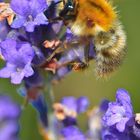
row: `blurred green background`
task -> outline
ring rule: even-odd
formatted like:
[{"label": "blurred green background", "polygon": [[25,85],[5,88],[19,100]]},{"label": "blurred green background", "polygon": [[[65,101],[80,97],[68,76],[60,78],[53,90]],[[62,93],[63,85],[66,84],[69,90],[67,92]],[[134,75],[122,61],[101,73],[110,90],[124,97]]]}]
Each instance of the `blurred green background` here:
[{"label": "blurred green background", "polygon": [[[90,68],[84,72],[75,72],[69,75],[57,85],[54,86],[54,92],[56,101],[58,101],[64,96],[69,96],[73,95],[77,97],[81,96],[82,95],[86,96],[90,99],[91,105],[91,106],[96,105],[98,105],[103,98],[107,98],[111,100],[115,100],[115,93],[118,88],[124,88],[128,90],[130,92],[135,112],[140,112],[140,51],[140,34],[139,36],[140,30],[140,0],[114,0],[115,2],[116,7],[119,11],[120,19],[122,22],[127,35],[127,39],[128,51],[124,64],[121,67],[112,77],[107,80],[97,80],[94,74],[94,63],[91,63]],[[42,140],[42,139],[38,132],[37,119],[35,110],[30,106],[27,106],[27,107],[24,111],[21,117],[21,132],[20,134],[21,140]],[[16,90],[16,86],[11,85],[9,81],[4,79],[0,79],[0,92],[2,93],[6,93],[13,97],[13,99],[19,102],[20,104],[23,103],[23,99],[17,94]],[[85,118],[81,118],[82,121]],[[84,123],[80,124],[84,126]],[[84,122],[86,121],[85,119]]]}]

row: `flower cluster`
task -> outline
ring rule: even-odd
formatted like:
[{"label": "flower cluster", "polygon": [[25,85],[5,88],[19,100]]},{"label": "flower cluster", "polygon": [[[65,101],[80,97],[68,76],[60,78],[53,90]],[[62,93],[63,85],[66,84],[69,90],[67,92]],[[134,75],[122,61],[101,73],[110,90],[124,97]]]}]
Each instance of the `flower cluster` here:
[{"label": "flower cluster", "polygon": [[[2,61],[4,61],[5,65],[4,67],[0,69],[0,78],[7,78],[11,79],[11,84],[24,84],[24,86],[20,89],[20,93],[25,97],[27,104],[29,101],[38,112],[39,120],[41,127],[45,128],[45,132],[52,131],[53,132],[55,130],[49,130],[50,121],[49,116],[49,111],[48,102],[47,105],[43,93],[47,91],[43,90],[50,87],[46,83],[55,83],[73,70],[82,70],[88,66],[86,63],[85,52],[86,44],[80,43],[81,41],[78,37],[74,36],[70,29],[64,25],[63,21],[57,21],[53,22],[53,19],[58,15],[56,8],[58,1],[34,0],[11,0],[10,3],[0,2],[0,56]],[[75,135],[76,133],[75,139],[80,136],[82,140],[85,136],[81,132],[77,126],[77,115],[85,111],[88,105],[88,100],[84,97],[77,99],[73,97],[68,98],[64,98],[61,104],[55,104],[54,106],[56,115],[61,123],[67,127],[61,128],[63,136],[68,138],[67,132],[72,130]],[[94,46],[91,42],[90,49],[88,53],[88,59],[93,59],[95,55],[94,52]],[[64,111],[62,114],[56,109],[60,108]],[[73,104],[73,107],[70,105]],[[51,20],[52,22],[48,22]]]},{"label": "flower cluster", "polygon": [[[140,119],[139,114],[134,114],[133,111],[131,101],[129,94],[126,90],[122,89],[118,89],[116,95],[116,100],[115,102],[111,102],[107,100],[103,100],[103,101],[100,106],[101,107],[94,107],[88,114],[87,124],[88,130],[85,131],[87,132],[82,132],[80,128],[77,120],[81,113],[85,113],[87,111],[89,104],[89,100],[85,97],[80,97],[76,99],[75,97],[64,97],[61,101],[60,103],[55,103],[53,106],[54,110],[54,114],[50,117],[55,116],[52,121],[53,125],[53,132],[54,137],[59,137],[59,139],[70,140],[102,140],[125,140],[123,139],[130,140],[139,140],[140,138]],[[43,129],[45,134],[49,137],[48,127],[44,125]],[[40,112],[40,109],[36,109],[41,113],[44,109]]]},{"label": "flower cluster", "polygon": [[[88,61],[96,58],[96,56],[93,41],[89,37],[87,42],[87,38],[75,36],[71,31],[69,27],[65,26],[62,20],[54,20],[59,14],[57,8],[57,4],[63,1],[51,0],[11,0],[10,3],[6,3],[0,0],[0,59],[4,62],[4,66],[0,70],[0,78],[9,78],[12,84],[19,84],[23,83],[21,89],[20,87],[19,92],[25,99],[27,104],[28,102],[37,110],[39,123],[40,133],[44,136],[45,140],[51,139],[52,140],[56,137],[63,140],[136,140],[140,139],[140,114],[134,114],[129,94],[126,90],[122,89],[117,90],[116,97],[116,101],[110,102],[105,99],[99,107],[95,107],[92,111],[87,111],[89,104],[89,100],[83,96],[78,98],[72,97],[64,97],[59,103],[55,103],[47,96],[51,95],[50,91],[52,83],[55,83],[72,71],[83,70],[89,66]],[[19,127],[18,121],[20,112],[20,108],[7,97],[3,96],[0,96],[0,140],[17,140]],[[88,114],[87,131],[83,133],[79,126],[78,118],[82,113]],[[88,43],[88,51],[87,49],[87,45]]]},{"label": "flower cluster", "polygon": [[[74,97],[66,97],[62,99],[60,103],[55,103],[53,107],[54,109],[54,114],[50,117],[54,116],[53,123],[54,127],[55,128],[51,131],[54,132],[54,137],[59,137],[59,139],[71,140],[86,140],[86,137],[83,132],[79,129],[77,119],[80,114],[86,112],[87,109],[89,105],[89,102],[87,98],[85,97],[80,97],[77,99]],[[42,128],[47,130],[47,126],[46,128]],[[47,133],[48,137],[49,137],[48,131]]]},{"label": "flower cluster", "polygon": [[84,135],[78,127],[78,125],[77,118],[79,114],[84,113],[87,109],[89,105],[89,101],[86,97],[82,96],[77,99],[74,97],[64,97],[61,101],[60,103],[55,103],[54,105],[55,115],[57,119],[62,127],[60,128],[60,132],[59,132],[64,139],[67,140],[73,139],[74,140],[85,140],[85,136]]},{"label": "flower cluster", "polygon": [[[26,83],[31,76],[35,77],[34,75],[37,70],[41,74],[42,69],[46,73],[52,76],[51,80],[54,82],[59,80],[71,71],[74,70],[79,70],[88,66],[85,63],[85,47],[84,43],[80,44],[79,38],[73,35],[69,28],[64,26],[61,20],[53,23],[53,20],[57,14],[56,7],[58,3],[57,1],[51,1],[51,2],[44,0],[21,0],[23,1],[15,0],[11,0],[10,4],[2,2],[0,4],[0,8],[3,10],[0,10],[0,28],[2,29],[0,33],[0,53],[1,57],[6,64],[6,66],[0,70],[0,78],[11,78],[11,83],[16,84],[20,84],[23,80]],[[89,54],[89,59],[94,58],[94,45],[91,43]],[[8,20],[10,16],[10,21]],[[52,22],[48,21],[52,20]]]},{"label": "flower cluster", "polygon": [[136,120],[136,116],[133,112],[133,110],[130,97],[128,92],[126,90],[122,89],[118,89],[116,95],[116,101],[114,102],[109,102],[108,107],[102,119],[103,123],[102,138],[106,140],[106,139],[113,140],[113,139],[117,140],[121,140],[125,139],[130,140],[134,140],[140,139],[139,130],[139,124],[138,122],[139,118],[138,116]]}]

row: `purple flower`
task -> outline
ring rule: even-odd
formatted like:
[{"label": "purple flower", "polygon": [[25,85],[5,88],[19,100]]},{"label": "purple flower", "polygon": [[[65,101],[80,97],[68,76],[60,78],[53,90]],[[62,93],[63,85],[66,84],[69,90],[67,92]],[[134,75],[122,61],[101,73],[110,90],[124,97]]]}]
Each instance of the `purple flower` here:
[{"label": "purple flower", "polygon": [[20,107],[12,101],[11,100],[9,97],[5,96],[0,96],[0,127],[1,125],[0,130],[0,140],[18,140],[18,136],[19,126],[18,120],[20,116]]},{"label": "purple flower", "polygon": [[129,94],[126,90],[122,89],[118,89],[116,95],[116,102],[111,102],[108,104],[108,108],[104,116],[103,117],[103,122],[106,126],[111,127],[111,126],[115,126],[116,129],[120,132],[124,132],[128,122],[129,121],[133,118],[133,111],[131,103],[131,100]]},{"label": "purple flower", "polygon": [[55,79],[56,78],[57,79],[58,78],[59,79],[63,77],[70,72],[70,69],[67,67],[62,67],[58,69],[56,75]]},{"label": "purple flower", "polygon": [[79,129],[80,128],[78,128],[74,126],[68,126],[70,127],[66,127],[61,130],[61,134],[64,139],[67,140],[86,140],[85,136],[84,135]]},{"label": "purple flower", "polygon": [[9,31],[9,28],[5,20],[3,21],[1,21],[0,24],[0,42],[4,40],[6,37]]},{"label": "purple flower", "polygon": [[69,28],[67,28],[66,33],[66,40],[69,42],[76,38],[76,36],[74,36],[74,34],[72,32]]},{"label": "purple flower", "polygon": [[11,78],[11,82],[15,84],[20,84],[22,80],[24,77],[28,77],[34,74],[31,64],[32,60],[34,56],[34,52],[30,44],[26,42],[15,42],[17,41],[10,39],[6,39],[8,40],[2,41],[0,47],[1,45],[1,51],[2,55],[4,58],[6,62],[6,66],[2,69],[0,71],[0,77],[5,78]]},{"label": "purple flower", "polygon": [[53,107],[55,111],[55,115],[58,120],[62,121],[63,126],[71,126],[75,125],[73,126],[77,125],[77,118],[78,114],[82,113],[86,111],[89,105],[89,100],[85,97],[84,96],[77,99],[75,97],[71,96],[69,97],[64,97],[61,101],[61,103],[55,103],[53,106]]},{"label": "purple flower", "polygon": [[35,26],[43,24],[48,24],[47,19],[44,14],[43,11],[44,13],[44,11],[47,7],[46,0],[19,0],[21,1],[17,0],[12,0],[11,3],[11,7],[13,11],[17,14],[16,18],[13,22],[11,26],[11,27],[15,28],[19,28],[24,26],[28,32],[33,32],[35,27]]},{"label": "purple flower", "polygon": [[136,137],[140,139],[140,124],[137,123],[136,122],[134,126],[133,124],[133,133]]},{"label": "purple flower", "polygon": [[63,63],[72,62],[78,60],[82,62],[84,62],[85,57],[84,46],[79,46],[79,47],[71,49],[64,54],[60,59],[58,63],[63,64]]},{"label": "purple flower", "polygon": [[104,114],[108,107],[108,102],[110,101],[103,99],[105,100],[102,100],[99,107],[95,107],[90,111],[88,119],[88,125],[89,129],[87,135],[89,138],[90,139],[96,140],[100,140],[101,138],[102,122],[102,115]]},{"label": "purple flower", "polygon": [[135,139],[131,139],[129,135],[130,134],[124,133],[118,132],[118,131],[114,129],[110,129],[104,128],[102,131],[102,140],[133,140]]},{"label": "purple flower", "polygon": [[64,105],[67,109],[75,112],[79,114],[80,113],[82,113],[86,111],[89,105],[89,101],[86,97],[82,96],[77,99],[76,98],[71,96],[72,97],[64,97],[61,101],[62,105]]}]

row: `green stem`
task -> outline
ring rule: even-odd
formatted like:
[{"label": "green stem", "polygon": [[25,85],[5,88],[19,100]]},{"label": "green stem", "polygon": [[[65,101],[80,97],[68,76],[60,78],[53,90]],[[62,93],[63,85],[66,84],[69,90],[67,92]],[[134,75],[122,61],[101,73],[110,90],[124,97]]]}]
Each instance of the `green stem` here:
[{"label": "green stem", "polygon": [[45,81],[44,94],[45,94],[44,96],[47,104],[48,110],[48,131],[51,132],[51,138],[49,139],[54,140],[58,140],[57,137],[55,125],[54,126],[55,119],[53,111],[53,105],[55,98],[54,100],[54,96],[51,82],[52,78],[52,75],[51,75],[47,73],[48,75],[45,76]]}]

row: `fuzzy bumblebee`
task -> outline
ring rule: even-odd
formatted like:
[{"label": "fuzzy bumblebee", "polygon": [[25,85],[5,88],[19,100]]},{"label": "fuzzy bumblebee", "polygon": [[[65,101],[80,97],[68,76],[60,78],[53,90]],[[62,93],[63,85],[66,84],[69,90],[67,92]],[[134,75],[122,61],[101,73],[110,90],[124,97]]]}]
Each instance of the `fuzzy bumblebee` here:
[{"label": "fuzzy bumblebee", "polygon": [[[88,39],[89,41],[92,37],[92,40],[95,46],[96,57],[95,58],[96,68],[96,72],[97,76],[101,77],[105,77],[109,75],[110,73],[114,71],[119,67],[123,60],[126,52],[126,37],[121,24],[120,23],[117,13],[110,2],[106,0],[63,0],[63,4],[64,6],[61,5],[59,11],[59,18],[64,22],[66,26],[70,28],[74,35],[75,35],[82,38],[86,38],[85,41],[86,47],[84,47],[88,50],[89,46]],[[88,58],[87,60],[86,58],[87,62],[85,63],[88,63]],[[84,56],[88,57],[88,55]]]}]

